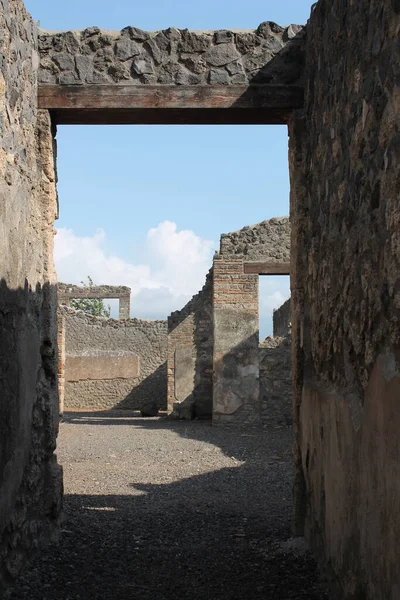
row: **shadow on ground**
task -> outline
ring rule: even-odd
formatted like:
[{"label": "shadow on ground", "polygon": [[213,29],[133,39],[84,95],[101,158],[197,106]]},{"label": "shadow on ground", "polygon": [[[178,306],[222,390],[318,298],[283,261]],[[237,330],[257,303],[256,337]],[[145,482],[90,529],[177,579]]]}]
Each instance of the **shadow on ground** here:
[{"label": "shadow on ground", "polygon": [[[103,425],[96,429],[100,446],[109,431],[115,436],[121,437],[123,428],[109,426],[130,425],[125,430],[133,440],[140,436],[142,441],[153,432],[152,448],[143,450],[150,464],[156,457],[158,433],[167,430],[179,436],[167,457],[179,471],[179,461],[189,460],[179,452],[179,443],[190,449],[192,464],[201,466],[207,452],[219,454],[219,447],[233,465],[163,484],[143,483],[142,476],[135,480],[135,470],[130,463],[130,479],[123,494],[67,494],[65,498],[65,515],[60,546],[52,545],[39,557],[11,595],[10,600],[77,600],[134,599],[150,600],[189,599],[194,600],[293,599],[322,600],[328,598],[312,558],[299,544],[286,541],[290,536],[292,462],[291,464],[291,430],[237,429],[214,427],[204,422],[172,422],[166,419],[139,419],[129,413],[70,413],[65,416],[65,427],[79,429],[89,435],[93,425]],[[135,461],[135,456],[128,454],[130,461]],[[195,445],[191,440],[204,443]]]}]

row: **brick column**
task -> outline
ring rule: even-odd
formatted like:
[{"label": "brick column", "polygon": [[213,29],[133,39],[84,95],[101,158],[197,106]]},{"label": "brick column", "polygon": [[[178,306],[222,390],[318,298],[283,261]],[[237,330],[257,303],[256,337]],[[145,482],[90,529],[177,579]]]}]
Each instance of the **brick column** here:
[{"label": "brick column", "polygon": [[59,405],[59,412],[60,416],[63,414],[64,410],[65,377],[65,319],[59,310],[57,316],[57,323],[58,327],[57,332],[58,356],[58,383]]},{"label": "brick column", "polygon": [[244,274],[243,259],[216,256],[214,260],[214,287],[213,294],[214,330],[214,346],[213,365],[214,375],[213,398],[213,423],[230,423],[257,422],[260,418],[259,368],[259,318],[258,295],[258,274]]},{"label": "brick column", "polygon": [[119,319],[129,319],[130,317],[130,296],[125,296],[127,297],[121,297],[119,300]]}]

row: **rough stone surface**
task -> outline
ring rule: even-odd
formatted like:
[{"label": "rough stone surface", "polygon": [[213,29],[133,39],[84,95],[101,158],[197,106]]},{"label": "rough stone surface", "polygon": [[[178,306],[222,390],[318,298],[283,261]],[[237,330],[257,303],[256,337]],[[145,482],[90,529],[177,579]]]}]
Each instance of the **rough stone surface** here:
[{"label": "rough stone surface", "polygon": [[399,76],[400,52],[400,10],[398,2],[371,0],[344,3],[340,0],[320,0],[313,11],[308,29],[307,65],[304,113],[297,115],[290,127],[291,147],[291,218],[296,254],[292,262],[292,326],[294,348],[295,418],[295,521],[299,532],[304,527],[306,537],[321,557],[325,558],[339,581],[340,597],[380,600],[396,600],[400,595],[398,560],[400,552],[400,447],[398,442],[400,383],[400,206],[399,202],[400,162],[400,99]]},{"label": "rough stone surface", "polygon": [[138,362],[139,373],[135,376],[120,378],[118,371],[112,379],[108,378],[71,381],[67,369],[65,373],[65,409],[80,408],[113,408],[140,409],[154,403],[159,408],[165,409],[167,402],[166,398],[167,382],[166,372],[167,350],[167,322],[134,319],[118,320],[90,316],[63,306],[61,310],[65,320],[65,345],[66,367],[68,367],[68,358],[79,357],[92,358],[95,362],[100,357],[111,362],[123,357],[129,361]]},{"label": "rough stone surface", "polygon": [[[172,28],[163,31],[145,32],[130,26],[120,31],[103,31],[94,27],[74,32],[40,32],[39,41],[41,67],[38,80],[43,84],[82,84],[105,83],[145,84],[149,83],[186,85],[268,83],[291,84],[301,84],[304,68],[304,49],[305,41],[303,28],[296,25],[281,27],[273,23],[266,23],[254,31],[218,31],[194,32]],[[237,73],[232,73],[230,67],[232,63],[240,64],[240,81]]]},{"label": "rough stone surface", "polygon": [[213,311],[212,300],[213,280],[212,271],[209,271],[204,288],[181,310],[172,313],[168,319],[168,411],[178,418],[210,418],[212,414],[213,383],[212,379],[213,367],[213,334],[212,327]]},{"label": "rough stone surface", "polygon": [[213,335],[214,339],[213,358],[213,422],[218,423],[230,423],[255,422],[260,420],[259,379],[259,334],[258,275],[244,275],[243,259],[234,257],[230,258],[216,255],[214,259],[213,316]]},{"label": "rough stone surface", "polygon": [[37,110],[37,74],[38,62],[36,29],[20,0],[0,0],[0,596],[42,542],[55,534],[61,503],[61,469],[57,464],[54,452],[58,427],[56,291],[53,264],[53,225],[57,210],[53,145],[49,115]]},{"label": "rough stone surface", "polygon": [[291,302],[290,297],[282,306],[277,309],[273,311],[273,337],[286,337],[291,331]]},{"label": "rough stone surface", "polygon": [[221,235],[220,244],[220,254],[224,256],[228,256],[232,255],[241,256],[247,261],[262,262],[267,260],[273,262],[290,262],[291,232],[289,217],[280,217],[267,220],[251,226],[247,226],[238,231]]},{"label": "rough stone surface", "polygon": [[101,299],[119,299],[119,319],[130,319],[130,304],[131,288],[124,286],[112,286],[108,285],[88,286],[80,286],[72,284],[67,284],[59,282],[57,285],[58,293],[58,300],[60,304],[70,306],[70,299],[77,299],[79,300],[88,298]]},{"label": "rough stone surface", "polygon": [[261,419],[262,423],[272,426],[287,426],[292,424],[292,351],[291,336],[286,335],[286,337],[278,337],[268,338],[261,343],[259,351],[260,373],[260,393]]}]

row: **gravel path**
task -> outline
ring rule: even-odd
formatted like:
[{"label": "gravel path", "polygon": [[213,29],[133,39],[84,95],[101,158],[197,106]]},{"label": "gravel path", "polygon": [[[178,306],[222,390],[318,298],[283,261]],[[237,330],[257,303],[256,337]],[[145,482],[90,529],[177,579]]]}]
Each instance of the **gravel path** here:
[{"label": "gravel path", "polygon": [[164,418],[142,419],[124,411],[108,413],[70,413],[64,417],[59,436],[58,457],[64,468],[65,485],[64,520],[60,545],[49,546],[34,563],[10,595],[10,600],[190,600],[286,600],[293,599],[321,600],[330,598],[319,578],[315,563],[299,541],[290,539],[291,491],[291,433],[289,429],[232,429],[211,426],[207,421],[172,422]]}]

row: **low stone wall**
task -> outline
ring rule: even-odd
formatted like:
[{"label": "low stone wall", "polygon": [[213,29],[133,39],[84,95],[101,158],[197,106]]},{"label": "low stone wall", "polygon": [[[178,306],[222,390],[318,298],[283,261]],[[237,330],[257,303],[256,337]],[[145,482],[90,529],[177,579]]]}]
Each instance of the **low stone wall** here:
[{"label": "low stone wall", "polygon": [[286,337],[290,333],[291,321],[291,302],[290,297],[283,305],[273,312],[273,337]]},{"label": "low stone wall", "polygon": [[265,22],[253,31],[215,31],[195,32],[173,28],[155,32],[146,32],[134,27],[127,27],[120,31],[102,31],[94,26],[82,31],[54,32],[41,32],[39,39],[41,62],[39,81],[43,84],[109,84],[113,83],[138,84],[176,84],[180,85],[217,84],[243,85],[249,82],[260,83],[298,84],[301,80],[304,68],[304,37],[302,27],[297,25],[282,27],[272,22]]},{"label": "low stone wall", "polygon": [[213,377],[212,297],[213,279],[212,270],[208,273],[205,286],[182,310],[172,313],[168,319],[168,411],[179,418],[211,418],[212,412]]},{"label": "low stone wall", "polygon": [[260,344],[259,354],[260,360],[260,389],[261,419],[263,423],[269,426],[289,426],[292,422],[292,349],[291,336],[279,337],[268,338]]},{"label": "low stone wall", "polygon": [[[118,320],[95,317],[62,306],[59,311],[64,315],[65,327],[65,354],[66,360],[64,405],[66,410],[80,408],[100,409],[115,408],[147,410],[151,408],[166,409],[167,384],[166,371],[167,349],[167,322],[132,319]],[[100,379],[101,371],[107,375]],[[90,369],[90,358],[93,364]],[[97,363],[101,363],[100,371]],[[78,356],[83,360],[77,361]]]}]

